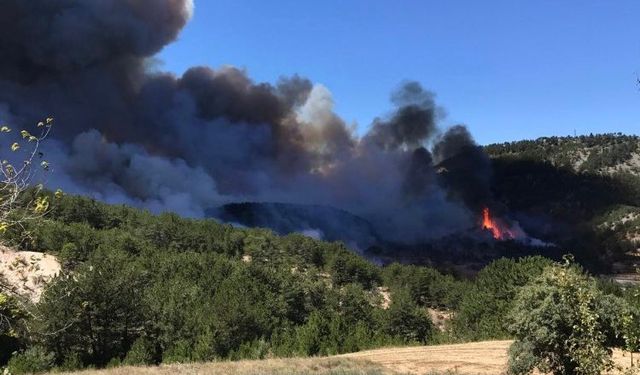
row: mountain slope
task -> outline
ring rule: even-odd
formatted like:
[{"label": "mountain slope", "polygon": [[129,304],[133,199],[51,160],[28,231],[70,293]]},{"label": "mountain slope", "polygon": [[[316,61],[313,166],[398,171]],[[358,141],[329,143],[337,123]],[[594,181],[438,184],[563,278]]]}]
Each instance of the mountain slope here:
[{"label": "mountain slope", "polygon": [[522,215],[522,222],[529,230],[545,233],[550,240],[573,249],[590,249],[592,253],[605,257],[608,263],[628,269],[637,266],[636,258],[640,251],[640,137],[617,134],[603,134],[577,137],[548,137],[530,140],[490,145],[484,148],[493,160],[494,172],[492,185],[497,198]]},{"label": "mountain slope", "polygon": [[612,175],[623,173],[628,173],[640,177],[640,137],[624,135],[618,133],[571,137],[545,137],[534,140],[527,140],[489,145],[485,149],[492,158],[513,158],[523,160],[532,160],[548,162],[558,168],[568,168],[579,173],[594,173]]}]

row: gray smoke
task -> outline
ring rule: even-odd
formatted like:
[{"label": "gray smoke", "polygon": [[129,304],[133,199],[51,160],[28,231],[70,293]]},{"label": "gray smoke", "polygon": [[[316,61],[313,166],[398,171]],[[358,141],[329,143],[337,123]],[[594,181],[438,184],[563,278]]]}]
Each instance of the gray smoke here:
[{"label": "gray smoke", "polygon": [[180,76],[150,69],[152,56],[175,39],[193,12],[192,0],[2,0],[0,44],[0,113],[17,125],[32,123],[49,114],[56,118],[55,140],[49,143],[46,151],[56,168],[51,184],[71,192],[90,195],[108,202],[123,202],[158,211],[170,210],[189,216],[202,216],[206,209],[228,202],[263,201],[327,205],[352,212],[370,221],[385,239],[410,242],[443,235],[472,225],[478,210],[466,198],[466,190],[488,191],[488,173],[464,185],[439,176],[435,163],[457,158],[459,162],[448,167],[448,177],[484,174],[488,161],[462,125],[441,133],[437,125],[445,113],[435,102],[433,95],[416,82],[405,82],[391,95],[392,111],[374,120],[366,133],[360,136],[334,112],[330,90],[297,75],[279,80],[276,85],[253,82],[242,69],[193,67]]}]

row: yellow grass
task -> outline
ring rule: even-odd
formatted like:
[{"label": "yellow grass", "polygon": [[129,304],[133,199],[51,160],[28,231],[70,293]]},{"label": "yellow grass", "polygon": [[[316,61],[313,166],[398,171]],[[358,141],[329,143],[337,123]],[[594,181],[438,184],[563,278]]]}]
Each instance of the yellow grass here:
[{"label": "yellow grass", "polygon": [[[389,370],[410,374],[441,373],[451,372],[459,374],[502,374],[506,372],[507,356],[507,351],[512,341],[508,340],[501,341],[489,341],[459,344],[396,348],[377,349],[344,355],[342,357],[364,360],[368,360]],[[614,349],[613,358],[617,365],[625,368],[630,365],[629,353]],[[634,359],[640,359],[640,354],[635,353]],[[620,371],[615,371],[611,373],[616,375]]]},{"label": "yellow grass", "polygon": [[[460,344],[377,349],[331,357],[298,359],[271,359],[255,361],[221,362],[177,365],[164,365],[156,367],[125,367],[103,370],[91,370],[74,373],[74,375],[134,375],[181,374],[256,375],[260,374],[271,375],[307,374],[312,375],[379,375],[388,374],[392,375],[403,374],[473,374],[480,375],[505,373],[507,360],[507,350],[511,341],[490,341]],[[614,360],[619,366],[629,367],[629,354],[616,350],[614,354]],[[640,354],[635,354],[634,358],[640,358]],[[612,373],[619,374],[619,370]]]},{"label": "yellow grass", "polygon": [[323,358],[313,358],[273,359],[249,361],[219,362],[163,365],[155,367],[135,367],[127,366],[101,370],[87,370],[73,373],[73,375],[161,375],[175,374],[188,375],[194,374],[237,375],[296,375],[300,374],[319,375],[369,375],[396,374],[395,372],[386,370],[379,365],[365,360],[356,360],[344,358],[325,357]]},{"label": "yellow grass", "polygon": [[507,349],[512,341],[488,341],[462,344],[393,348],[372,350],[348,354],[344,357],[356,359],[370,360],[388,369],[411,374],[423,374],[429,372],[456,372],[462,374],[499,374],[505,372],[507,360]]}]

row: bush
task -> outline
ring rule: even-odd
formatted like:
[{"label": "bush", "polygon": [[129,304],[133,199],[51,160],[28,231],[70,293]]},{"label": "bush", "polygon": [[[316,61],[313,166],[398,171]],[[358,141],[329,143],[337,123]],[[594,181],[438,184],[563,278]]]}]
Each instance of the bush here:
[{"label": "bush", "polygon": [[15,354],[9,361],[7,368],[11,374],[28,374],[45,372],[51,369],[54,363],[54,354],[45,350],[45,349],[39,346],[33,346],[20,353]]},{"label": "bush", "polygon": [[138,338],[133,344],[131,348],[128,352],[123,362],[126,365],[148,365],[154,363],[155,352],[155,348],[152,342],[145,338]]},{"label": "bush", "polygon": [[529,374],[537,367],[541,366],[541,359],[533,354],[535,349],[530,342],[522,341],[515,341],[510,347],[508,351],[508,365],[509,373],[514,374]]},{"label": "bush", "polygon": [[248,343],[244,343],[240,346],[238,350],[230,353],[229,359],[233,360],[250,359],[254,360],[266,358],[269,353],[270,347],[269,343],[265,339],[260,339]]},{"label": "bush", "polygon": [[529,374],[536,368],[544,373],[597,375],[614,365],[611,359],[611,346],[622,344],[618,338],[621,332],[619,324],[622,320],[619,315],[626,310],[624,301],[617,297],[603,294],[597,287],[596,282],[576,267],[567,263],[563,265],[556,264],[546,268],[540,277],[519,291],[509,318],[511,322],[509,330],[515,337],[515,341],[510,350],[509,371],[513,374]]},{"label": "bush", "polygon": [[106,365],[105,367],[108,368],[114,368],[119,367],[122,365],[122,361],[117,357],[112,357]]},{"label": "bush", "polygon": [[72,352],[65,356],[62,365],[56,368],[63,371],[74,371],[82,369],[84,366],[79,354],[74,352]]},{"label": "bush", "polygon": [[191,361],[191,348],[189,344],[186,340],[180,340],[176,342],[163,353],[162,362],[165,363],[185,363]]}]

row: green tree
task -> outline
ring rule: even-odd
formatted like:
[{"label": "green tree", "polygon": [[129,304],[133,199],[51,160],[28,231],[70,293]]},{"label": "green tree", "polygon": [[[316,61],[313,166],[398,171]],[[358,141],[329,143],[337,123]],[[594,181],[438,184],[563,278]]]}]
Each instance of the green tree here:
[{"label": "green tree", "polygon": [[24,325],[25,311],[20,307],[21,305],[16,301],[16,297],[5,294],[0,292],[0,364],[5,363],[10,357],[11,353],[19,349],[20,343],[20,338],[24,331]]},{"label": "green tree", "polygon": [[640,288],[634,287],[635,288],[630,288],[625,291],[625,298],[629,305],[629,308],[623,316],[623,332],[625,344],[625,349],[630,352],[630,362],[632,367],[634,364],[633,353],[640,350]]},{"label": "green tree", "polygon": [[144,289],[148,282],[140,267],[139,263],[122,251],[106,247],[97,250],[88,261],[71,273],[63,273],[46,291],[37,307],[39,318],[34,323],[39,333],[37,339],[48,349],[56,353],[58,362],[64,361],[68,353],[79,355],[83,363],[105,365],[113,358],[123,359],[134,342],[145,328],[144,309],[142,297]]},{"label": "green tree", "polygon": [[391,336],[402,340],[407,343],[426,343],[428,339],[433,331],[433,325],[429,317],[423,309],[419,308],[411,298],[410,294],[406,291],[400,291],[392,295],[392,302],[387,311],[386,331]]},{"label": "green tree", "polygon": [[519,289],[540,275],[545,267],[551,264],[551,260],[538,256],[533,256],[516,260],[504,258],[493,262],[479,272],[473,285],[468,288],[461,301],[453,322],[453,326],[455,335],[466,339],[477,340],[485,339],[506,338],[510,337],[505,325],[505,317],[511,309],[516,295]]},{"label": "green tree", "polygon": [[540,276],[519,291],[509,318],[510,322],[509,329],[516,340],[510,349],[509,369],[512,374],[529,374],[536,368],[544,373],[594,375],[612,367],[611,347],[619,343],[618,339],[621,328],[620,310],[624,310],[624,303],[620,298],[604,294],[597,288],[596,281],[584,274],[581,270],[567,262],[563,265],[555,264],[546,268]]}]

